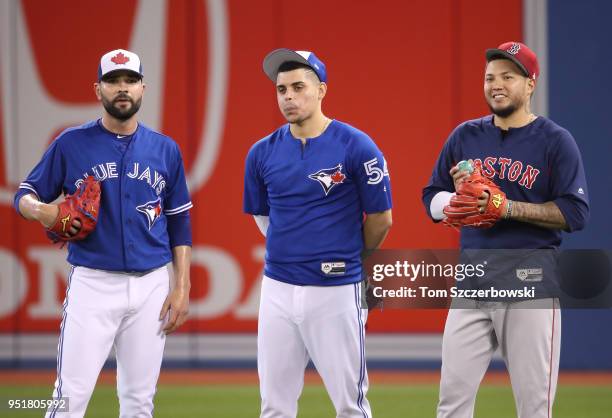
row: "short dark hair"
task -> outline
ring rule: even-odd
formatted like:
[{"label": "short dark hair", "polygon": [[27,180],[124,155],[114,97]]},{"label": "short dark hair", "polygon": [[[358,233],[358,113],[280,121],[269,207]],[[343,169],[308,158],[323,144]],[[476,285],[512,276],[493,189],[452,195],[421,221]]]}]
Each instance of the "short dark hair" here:
[{"label": "short dark hair", "polygon": [[277,73],[287,72],[302,68],[310,71],[313,72],[316,77],[320,80],[316,72],[309,66],[300,62],[288,61],[290,62],[285,62],[280,65]]}]

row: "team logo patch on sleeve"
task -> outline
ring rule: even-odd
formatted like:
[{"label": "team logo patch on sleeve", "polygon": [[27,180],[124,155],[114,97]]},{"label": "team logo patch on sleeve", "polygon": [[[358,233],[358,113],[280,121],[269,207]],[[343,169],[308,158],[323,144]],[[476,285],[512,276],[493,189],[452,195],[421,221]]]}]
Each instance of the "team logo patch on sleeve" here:
[{"label": "team logo patch on sleeve", "polygon": [[148,229],[150,230],[155,223],[160,217],[162,212],[161,203],[161,199],[159,198],[154,201],[151,201],[144,204],[136,207],[137,210],[145,215],[148,221]]},{"label": "team logo patch on sleeve", "polygon": [[333,187],[344,182],[346,175],[342,173],[342,164],[338,164],[337,166],[332,168],[322,169],[308,176],[309,178],[318,182],[322,187],[326,196],[330,192]]}]

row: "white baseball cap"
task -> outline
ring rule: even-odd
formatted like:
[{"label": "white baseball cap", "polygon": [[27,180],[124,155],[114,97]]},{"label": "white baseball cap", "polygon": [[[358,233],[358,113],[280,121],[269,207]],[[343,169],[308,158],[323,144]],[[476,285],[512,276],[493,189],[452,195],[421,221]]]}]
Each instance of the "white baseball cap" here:
[{"label": "white baseball cap", "polygon": [[98,80],[100,80],[107,75],[115,71],[122,70],[130,71],[137,74],[141,78],[143,77],[142,66],[139,56],[132,52],[121,49],[116,49],[105,54],[101,57],[98,72]]}]

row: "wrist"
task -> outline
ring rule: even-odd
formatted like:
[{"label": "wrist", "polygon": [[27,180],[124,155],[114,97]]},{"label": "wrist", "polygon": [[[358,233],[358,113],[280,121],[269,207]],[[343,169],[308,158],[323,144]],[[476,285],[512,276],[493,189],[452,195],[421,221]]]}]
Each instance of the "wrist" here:
[{"label": "wrist", "polygon": [[59,213],[59,206],[51,204],[40,203],[37,210],[38,214],[38,221],[41,222],[44,226],[48,228],[54,225]]},{"label": "wrist", "polygon": [[368,249],[364,248],[361,253],[360,256],[360,257],[362,261],[366,259],[368,257],[374,252],[374,249]]},{"label": "wrist", "polygon": [[44,227],[48,228],[54,224],[58,216],[59,208],[57,205],[49,204],[44,203],[30,197],[30,196],[26,196],[20,200],[20,211],[26,219],[34,220],[40,222]]},{"label": "wrist", "polygon": [[190,279],[184,275],[180,274],[176,274],[173,286],[174,289],[178,289],[186,291],[189,291],[191,287]]},{"label": "wrist", "polygon": [[506,210],[504,217],[505,220],[507,220],[511,219],[514,203],[513,201],[508,199],[507,201]]}]

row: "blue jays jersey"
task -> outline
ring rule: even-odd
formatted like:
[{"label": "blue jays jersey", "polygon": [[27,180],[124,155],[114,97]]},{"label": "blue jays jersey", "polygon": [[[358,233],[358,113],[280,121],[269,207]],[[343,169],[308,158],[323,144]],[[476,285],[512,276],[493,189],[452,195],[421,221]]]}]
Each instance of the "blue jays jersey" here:
[{"label": "blue jays jersey", "polygon": [[244,210],[248,214],[269,216],[270,224],[267,231],[265,274],[271,278],[296,285],[340,285],[361,281],[362,268],[360,256],[363,249],[362,225],[364,213],[382,212],[391,208],[391,191],[388,171],[382,153],[367,135],[347,124],[334,120],[319,137],[308,139],[305,144],[292,136],[288,123],[256,143],[249,152],[246,160]]},{"label": "blue jays jersey", "polygon": [[20,186],[16,198],[33,192],[41,202],[53,202],[61,193],[72,194],[87,175],[92,175],[101,182],[101,201],[97,225],[94,231],[83,240],[70,242],[68,249],[68,261],[73,265],[112,271],[137,272],[147,271],[162,266],[173,259],[169,243],[166,218],[188,210],[192,207],[187,188],[181,154],[177,144],[170,138],[139,124],[135,133],[126,137],[120,137],[106,130],[99,120],[65,130],[50,146],[40,161]]},{"label": "blue jays jersey", "polygon": [[[539,117],[524,127],[510,129],[505,133],[493,124],[493,115],[466,122],[457,127],[447,140],[435,166],[428,185],[423,189],[423,201],[429,215],[431,200],[440,191],[455,191],[449,170],[461,160],[473,159],[476,166],[480,166],[484,175],[492,179],[506,194],[509,200],[537,203],[552,201],[558,206],[566,221],[568,232],[584,228],[589,212],[588,190],[581,155],[574,139],[569,132],[545,117]],[[461,228],[461,247],[473,249],[535,249],[558,248],[562,239],[560,230],[549,229],[518,221],[501,221],[489,229]]]}]

